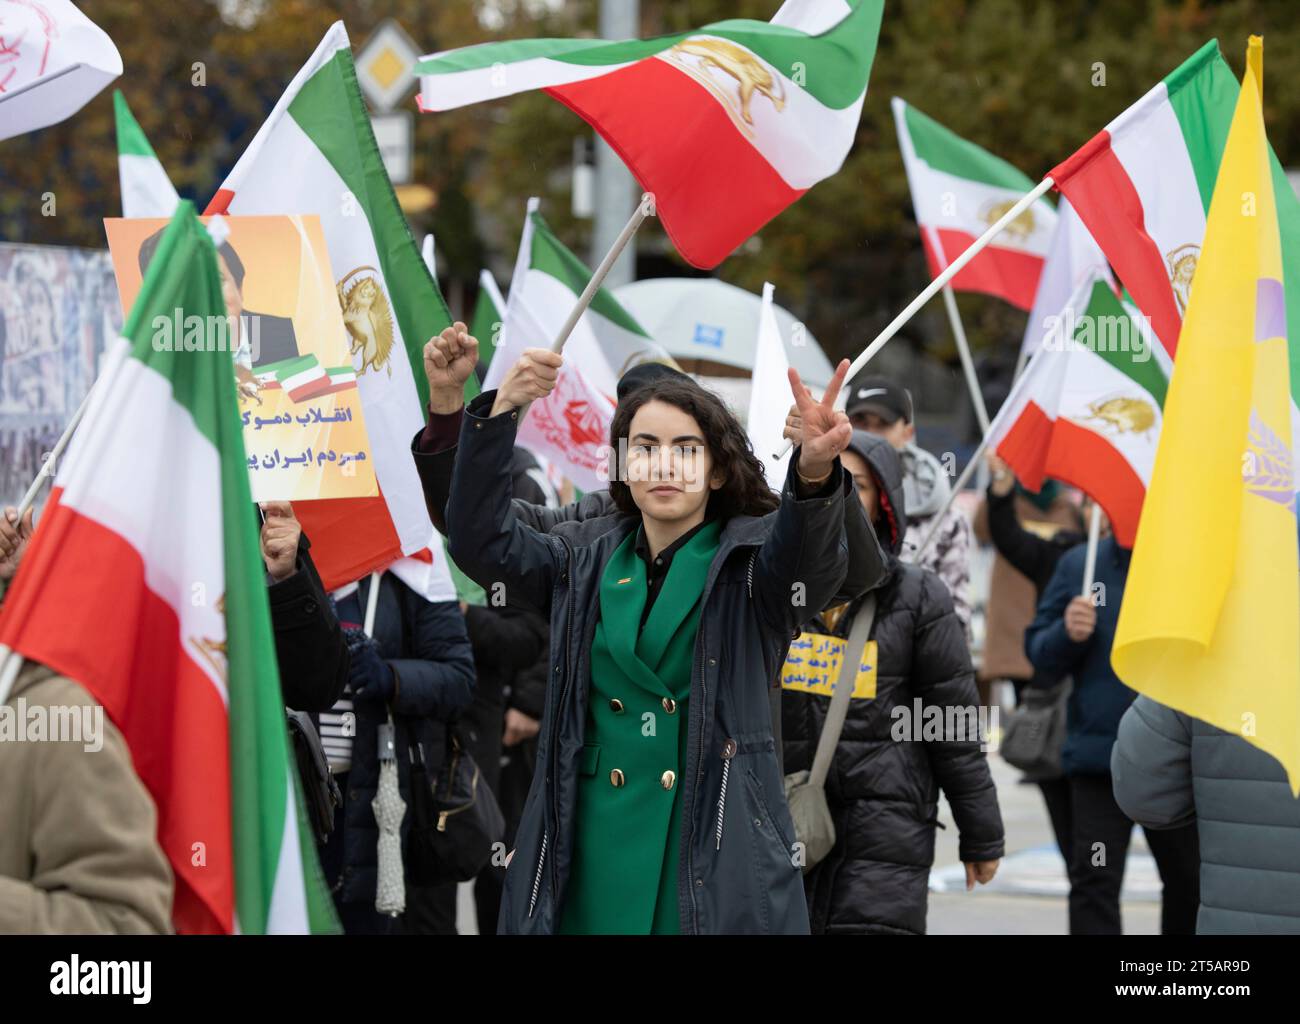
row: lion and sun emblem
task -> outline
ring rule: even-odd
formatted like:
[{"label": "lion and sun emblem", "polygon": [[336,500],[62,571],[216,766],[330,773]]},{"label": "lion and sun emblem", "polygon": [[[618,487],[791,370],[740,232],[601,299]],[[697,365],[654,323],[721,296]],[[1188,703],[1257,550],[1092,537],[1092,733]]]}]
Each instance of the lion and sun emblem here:
[{"label": "lion and sun emblem", "polygon": [[[766,98],[777,112],[784,111],[787,100],[784,84],[770,68],[745,48],[729,41],[712,37],[692,37],[676,43],[664,58],[687,73],[722,101],[739,127],[749,135],[754,126],[753,107],[756,95]],[[734,91],[726,88],[713,71],[719,71],[734,81]]]},{"label": "lion and sun emblem", "polygon": [[375,268],[364,265],[351,271],[338,282],[337,289],[344,324],[349,336],[350,352],[355,358],[360,353],[360,362],[357,368],[358,374],[385,369],[390,378],[392,374],[391,358],[395,334],[392,310]]}]

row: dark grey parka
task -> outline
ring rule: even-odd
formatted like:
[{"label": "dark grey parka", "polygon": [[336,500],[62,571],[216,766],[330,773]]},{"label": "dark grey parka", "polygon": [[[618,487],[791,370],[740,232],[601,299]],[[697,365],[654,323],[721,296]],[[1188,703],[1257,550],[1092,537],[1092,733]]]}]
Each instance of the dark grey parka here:
[{"label": "dark grey parka", "polygon": [[1124,813],[1146,828],[1165,829],[1197,824],[1201,856],[1198,934],[1300,934],[1300,801],[1293,797],[1283,768],[1275,758],[1238,737],[1142,696],[1138,697],[1123,715],[1111,756],[1114,795]]},{"label": "dark grey parka", "polygon": [[[853,485],[837,461],[831,484],[816,497],[802,500],[795,496],[792,467],[777,513],[761,518],[738,516],[726,522],[705,586],[688,709],[687,769],[683,773],[679,884],[680,925],[683,934],[808,933],[809,923],[793,828],[774,746],[768,689],[798,628],[837,593],[845,573],[844,502]],[[510,461],[518,422],[515,412],[488,418],[495,391],[476,398],[465,413],[446,514],[452,558],[482,587],[504,581],[508,592],[549,613],[551,667],[534,776],[506,877],[499,928],[502,933],[553,934],[557,929],[572,860],[578,780],[590,682],[590,650],[598,617],[600,578],[607,560],[639,520],[620,514],[557,524],[545,535],[522,522],[511,502]]]}]

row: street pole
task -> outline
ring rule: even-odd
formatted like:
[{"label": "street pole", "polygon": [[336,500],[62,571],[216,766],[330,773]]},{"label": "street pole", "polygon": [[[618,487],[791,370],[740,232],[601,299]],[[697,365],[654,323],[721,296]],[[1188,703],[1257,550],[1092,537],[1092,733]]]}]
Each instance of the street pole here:
[{"label": "street pole", "polygon": [[[589,265],[596,266],[604,255],[612,248],[637,205],[641,190],[617,153],[598,135],[595,140],[594,215]],[[639,38],[640,34],[640,0],[601,0],[599,12],[599,33],[602,38],[618,40]],[[606,285],[612,288],[635,281],[635,247],[630,247],[623,251],[608,274]]]}]

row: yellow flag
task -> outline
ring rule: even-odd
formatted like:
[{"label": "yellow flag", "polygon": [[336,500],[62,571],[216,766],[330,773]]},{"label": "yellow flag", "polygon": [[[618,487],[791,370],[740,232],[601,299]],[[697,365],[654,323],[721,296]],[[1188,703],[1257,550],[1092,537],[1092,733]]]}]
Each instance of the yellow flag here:
[{"label": "yellow flag", "polygon": [[1262,38],[1251,37],[1242,86],[1218,176],[1164,411],[1164,426],[1140,522],[1112,654],[1114,670],[1126,684],[1160,702],[1244,738],[1279,759],[1295,793],[1300,793],[1300,580],[1281,247],[1262,111]]}]

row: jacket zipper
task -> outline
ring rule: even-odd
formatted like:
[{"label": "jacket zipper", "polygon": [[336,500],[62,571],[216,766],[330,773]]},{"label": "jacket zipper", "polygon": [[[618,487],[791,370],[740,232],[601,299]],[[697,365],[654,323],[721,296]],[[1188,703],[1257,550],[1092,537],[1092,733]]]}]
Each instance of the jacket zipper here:
[{"label": "jacket zipper", "polygon": [[723,765],[716,828],[716,838],[715,849],[719,851],[723,833],[725,806],[731,760],[736,750],[736,742],[729,738],[724,744],[722,753]]},{"label": "jacket zipper", "polygon": [[705,780],[705,708],[708,702],[708,685],[705,679],[705,635],[705,616],[701,615],[699,619],[699,632],[695,646],[699,651],[699,723],[699,755],[695,763],[695,784],[692,790],[692,806],[690,810],[690,841],[686,849],[686,886],[690,891],[690,906],[694,927],[694,934],[699,934],[699,907],[695,899],[695,800],[699,799],[699,788]]},{"label": "jacket zipper", "polygon": [[[705,617],[702,613],[700,620],[697,648],[699,652],[701,699],[699,703],[700,725],[699,730],[700,748],[697,760],[697,772],[692,794],[691,831],[688,843],[688,878],[687,883],[691,898],[695,934],[699,934],[698,907],[695,892],[695,873],[693,860],[695,811],[694,801],[698,799],[699,790],[702,785],[705,759],[705,708],[707,704],[707,687],[706,666],[704,652],[707,646]],[[754,562],[758,551],[755,547],[748,562],[747,583],[749,595],[752,600],[752,581]],[[711,581],[706,586],[702,599],[706,604],[711,594]],[[725,783],[727,766],[724,762],[724,784],[723,799],[725,799]],[[720,835],[718,842],[720,849]]]},{"label": "jacket zipper", "polygon": [[[536,906],[547,853],[549,828],[543,814],[543,836],[529,904],[528,917],[532,917]],[[560,576],[555,585],[556,595],[567,576],[569,565],[567,542],[561,541],[566,557]],[[552,735],[550,755],[551,764],[550,775],[553,783],[555,777],[556,753],[555,755],[556,741]],[[562,689],[553,720],[553,730],[558,727],[558,720],[564,697]],[[558,799],[553,796],[553,816],[558,823]],[[569,634],[571,639],[571,609],[571,601],[568,614]],[[562,682],[562,687],[567,686],[567,676]],[[567,661],[568,651],[564,653]]]},{"label": "jacket zipper", "polygon": [[528,916],[532,918],[538,896],[543,869],[546,860],[547,844],[547,834],[544,826],[542,842],[539,858],[531,893]]},{"label": "jacket zipper", "polygon": [[480,771],[476,765],[470,787],[470,800],[458,807],[440,811],[436,830],[441,833],[446,831],[446,824],[449,817],[460,813],[473,807],[477,798],[477,787],[480,777]]},{"label": "jacket zipper", "polygon": [[[567,541],[559,539],[566,555],[559,583],[569,583],[569,599],[566,617],[566,627],[565,672],[556,709],[555,723],[558,730],[559,717],[563,712],[565,698],[570,678],[574,673],[570,670],[573,653],[573,589],[570,577],[572,562],[572,552]],[[551,766],[553,822],[558,826],[559,820],[558,793],[558,740],[552,735],[551,750]],[[552,864],[552,890],[553,900],[558,892],[558,869]],[[545,859],[546,830],[544,826],[542,859],[539,863],[537,882],[540,881],[542,864]],[[536,890],[533,896],[536,900]]]}]

